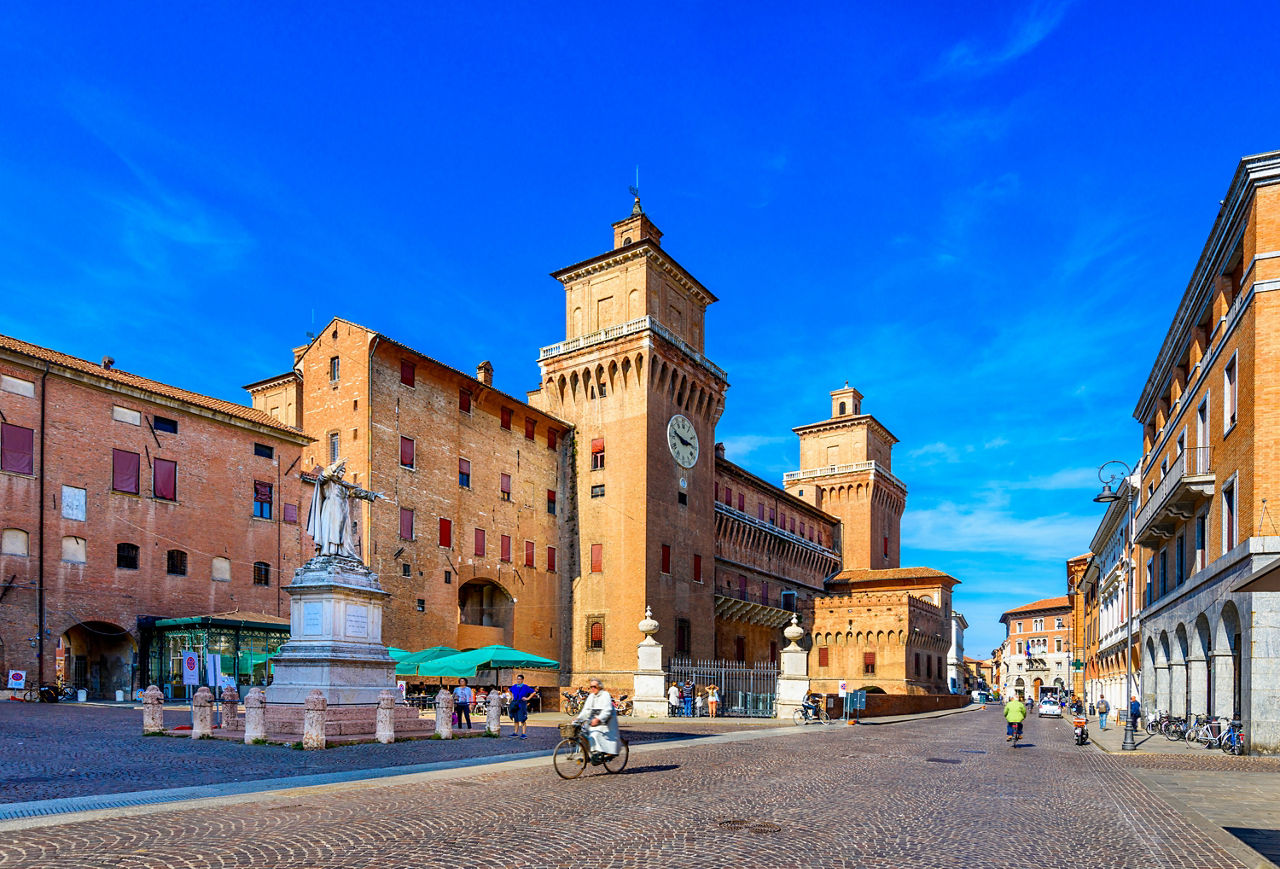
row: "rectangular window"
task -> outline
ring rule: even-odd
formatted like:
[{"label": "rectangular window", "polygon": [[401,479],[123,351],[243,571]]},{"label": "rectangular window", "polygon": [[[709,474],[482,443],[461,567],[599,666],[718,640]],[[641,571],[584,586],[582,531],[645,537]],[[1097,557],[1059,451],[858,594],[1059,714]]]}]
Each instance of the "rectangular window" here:
[{"label": "rectangular window", "polygon": [[414,540],[414,510],[402,507],[400,510],[400,539],[405,540]]},{"label": "rectangular window", "polygon": [[139,494],[139,478],[140,458],[139,454],[122,450],[112,449],[113,465],[112,489],[118,492],[133,494]]},{"label": "rectangular window", "polygon": [[[1023,654],[1023,644],[1020,640],[1016,645],[1017,650],[1017,654]],[[916,661],[916,668],[918,673],[918,655]]]},{"label": "rectangular window", "polygon": [[335,383],[339,381],[340,377],[340,359],[336,355],[335,357],[331,357],[329,367],[329,375],[331,383]]},{"label": "rectangular window", "polygon": [[603,618],[598,616],[589,617],[588,642],[588,650],[603,650]]},{"label": "rectangular window", "polygon": [[741,512],[745,512],[745,496],[741,493],[739,493],[737,501],[737,509]]},{"label": "rectangular window", "polygon": [[253,584],[256,586],[270,586],[270,565],[266,562],[254,562],[253,571]]},{"label": "rectangular window", "polygon": [[547,572],[556,572],[556,548],[552,546],[547,546]]},{"label": "rectangular window", "polygon": [[340,435],[335,432],[329,434],[328,438],[329,448],[329,462],[334,463],[339,459],[340,453]]},{"label": "rectangular window", "polygon": [[439,523],[438,546],[446,548],[451,548],[451,520],[446,518],[440,518]]},{"label": "rectangular window", "polygon": [[152,422],[152,427],[154,431],[159,432],[176,434],[178,431],[178,425],[177,421],[166,417],[154,416]]},{"label": "rectangular window", "polygon": [[484,557],[486,552],[485,537],[486,533],[484,529],[475,529],[474,542],[474,555],[478,557]]},{"label": "rectangular window", "polygon": [[555,490],[547,490],[546,512],[551,515],[556,515],[556,494]]},{"label": "rectangular window", "polygon": [[511,536],[507,535],[501,535],[500,540],[500,560],[504,562],[511,562],[512,558]]},{"label": "rectangular window", "polygon": [[415,441],[407,437],[401,436],[400,441],[400,465],[406,468],[413,469],[415,466]]},{"label": "rectangular window", "polygon": [[829,647],[825,646],[820,646],[818,649],[818,666],[824,668],[829,666]]},{"label": "rectangular window", "polygon": [[1063,643],[1061,638],[1055,638],[1055,652],[1060,653],[1063,651]]},{"label": "rectangular window", "polygon": [[732,506],[733,501],[732,494],[732,488],[726,485],[724,492],[724,503],[728,506]]},{"label": "rectangular window", "polygon": [[739,662],[745,662],[746,658],[746,638],[743,636],[737,636],[735,639],[735,660]]},{"label": "rectangular window", "polygon": [[661,544],[661,573],[666,574],[670,574],[670,566],[671,552],[669,544]]},{"label": "rectangular window", "polygon": [[471,468],[469,460],[460,458],[459,461],[458,479],[460,487],[466,488],[470,488],[470,484]]},{"label": "rectangular window", "polygon": [[14,394],[25,397],[34,397],[35,393],[35,385],[34,381],[28,381],[23,379],[11,377],[7,375],[0,375],[0,391],[8,392]]},{"label": "rectangular window", "polygon": [[502,407],[500,410],[500,425],[503,430],[510,431],[512,426],[512,410],[507,407]]},{"label": "rectangular window", "polygon": [[253,484],[254,493],[253,516],[260,518],[268,519],[272,518],[272,495],[273,483],[255,480]]},{"label": "rectangular window", "polygon": [[137,426],[141,426],[141,413],[136,410],[119,406],[113,406],[112,416],[114,420]]},{"label": "rectangular window", "polygon": [[761,522],[765,520],[765,508],[763,502],[758,502],[758,512],[758,518]]},{"label": "rectangular window", "polygon": [[1198,571],[1204,568],[1206,564],[1207,513],[1201,513],[1195,519],[1195,535],[1194,540],[1195,550],[1194,571]]},{"label": "rectangular window", "polygon": [[500,474],[500,495],[502,500],[509,501],[511,500],[511,478],[509,474]]},{"label": "rectangular window", "polygon": [[1180,533],[1176,537],[1175,560],[1175,587],[1183,584],[1186,578],[1185,573],[1185,535]]},{"label": "rectangular window", "polygon": [[1210,400],[1207,394],[1198,406],[1196,417],[1196,446],[1202,448],[1209,446],[1209,423],[1210,413],[1209,404]]},{"label": "rectangular window", "polygon": [[1223,553],[1230,551],[1237,543],[1236,489],[1233,483],[1224,487],[1222,493],[1222,525]]},{"label": "rectangular window", "polygon": [[33,447],[35,430],[5,423],[0,423],[0,470],[16,473],[30,475],[34,474]]},{"label": "rectangular window", "polygon": [[558,445],[558,431],[552,428],[548,428],[546,436],[547,438],[547,446],[549,450],[556,450]]},{"label": "rectangular window", "polygon": [[678,618],[676,621],[676,644],[675,655],[682,656],[688,657],[691,653],[691,626],[688,619]]},{"label": "rectangular window", "polygon": [[1151,603],[1154,598],[1154,593],[1156,586],[1155,559],[1154,556],[1148,560],[1146,568],[1146,603]]},{"label": "rectangular window", "polygon": [[1033,619],[1032,630],[1035,631],[1039,631],[1044,630],[1044,622],[1043,618],[1037,618]]},{"label": "rectangular window", "polygon": [[297,524],[298,520],[298,505],[294,503],[284,503],[282,506],[282,517],[284,522],[290,524]]},{"label": "rectangular window", "polygon": [[603,438],[592,439],[591,446],[591,470],[593,471],[605,468],[605,446]]},{"label": "rectangular window", "polygon": [[63,485],[62,490],[61,516],[65,519],[80,521],[86,521],[86,489]]},{"label": "rectangular window", "polygon": [[168,550],[166,560],[166,574],[176,576],[183,576],[187,575],[188,567],[187,553],[182,550]]},{"label": "rectangular window", "polygon": [[1161,549],[1159,553],[1159,595],[1162,596],[1166,594],[1168,590],[1167,549]]},{"label": "rectangular window", "polygon": [[139,555],[139,546],[129,543],[119,543],[117,546],[117,568],[134,570],[138,569]]},{"label": "rectangular window", "polygon": [[796,532],[796,520],[793,515],[790,519],[789,527],[790,533],[795,534]]},{"label": "rectangular window", "polygon": [[415,387],[416,379],[416,367],[414,363],[406,360],[402,360],[401,365],[401,373],[400,378],[402,384],[411,387]]},{"label": "rectangular window", "polygon": [[416,604],[415,604],[417,612],[425,612],[425,599],[416,599]]},{"label": "rectangular window", "polygon": [[790,612],[796,612],[796,606],[797,596],[795,591],[783,591],[780,596],[781,608]]},{"label": "rectangular window", "polygon": [[769,508],[769,516],[768,520],[771,525],[776,525],[776,508]]},{"label": "rectangular window", "polygon": [[883,540],[883,557],[888,558],[890,553],[889,552],[889,537],[884,535]]},{"label": "rectangular window", "polygon": [[605,484],[596,484],[591,486],[590,495],[591,498],[599,498],[605,496]]},{"label": "rectangular window", "polygon": [[532,568],[535,567],[535,545],[533,541],[525,541],[525,553],[524,566]]},{"label": "rectangular window", "polygon": [[591,544],[590,551],[590,556],[591,572],[596,573],[602,572],[603,550],[602,544]]},{"label": "rectangular window", "polygon": [[1232,428],[1237,420],[1237,383],[1238,377],[1237,358],[1234,354],[1224,369],[1224,393],[1223,397],[1224,413],[1224,433]]},{"label": "rectangular window", "polygon": [[696,582],[702,582],[702,561],[701,556],[695,554],[693,557],[693,580]]},{"label": "rectangular window", "polygon": [[864,652],[863,671],[863,675],[867,675],[871,676],[875,675],[876,652]]},{"label": "rectangular window", "polygon": [[459,389],[459,411],[466,413],[471,413],[471,403],[472,395],[470,391],[466,389]]},{"label": "rectangular window", "polygon": [[260,457],[271,459],[274,459],[274,447],[259,443],[254,443],[254,455]]},{"label": "rectangular window", "polygon": [[687,493],[683,492],[677,492],[677,503],[682,506],[687,506],[688,500]]},{"label": "rectangular window", "polygon": [[158,458],[154,461],[153,470],[153,489],[155,498],[164,500],[177,501],[176,486],[177,462]]},{"label": "rectangular window", "polygon": [[1064,618],[1058,617],[1055,620],[1055,628],[1060,630],[1065,628]]},{"label": "rectangular window", "polygon": [[1016,623],[1017,632],[1022,633],[1024,629],[1024,624],[1021,620]]},{"label": "rectangular window", "polygon": [[535,440],[536,421],[531,418],[526,417],[525,422],[525,437],[529,440]]}]

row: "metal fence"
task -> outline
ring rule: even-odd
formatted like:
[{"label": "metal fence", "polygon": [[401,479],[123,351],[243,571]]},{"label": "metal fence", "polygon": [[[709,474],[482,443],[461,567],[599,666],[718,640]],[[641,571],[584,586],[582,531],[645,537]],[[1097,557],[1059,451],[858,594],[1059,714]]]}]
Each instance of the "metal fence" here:
[{"label": "metal fence", "polygon": [[688,679],[693,681],[698,702],[694,707],[694,715],[707,715],[704,690],[711,684],[717,685],[720,700],[717,715],[724,716],[774,718],[778,673],[778,665],[770,663],[748,663],[735,661],[672,659],[668,667],[668,679],[682,686]]}]

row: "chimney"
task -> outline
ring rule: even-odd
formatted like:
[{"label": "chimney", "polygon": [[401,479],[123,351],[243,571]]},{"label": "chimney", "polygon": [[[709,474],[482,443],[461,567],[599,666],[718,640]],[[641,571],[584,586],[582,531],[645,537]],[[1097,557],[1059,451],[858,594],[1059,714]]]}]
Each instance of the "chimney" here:
[{"label": "chimney", "polygon": [[487,359],[478,365],[476,371],[476,379],[486,386],[492,386],[493,380],[493,366]]},{"label": "chimney", "polygon": [[716,459],[725,459],[726,455],[725,443],[719,442],[714,445],[714,451]]},{"label": "chimney", "polygon": [[111,369],[115,362],[114,358],[107,356],[103,356],[101,363],[101,367],[107,370]]}]

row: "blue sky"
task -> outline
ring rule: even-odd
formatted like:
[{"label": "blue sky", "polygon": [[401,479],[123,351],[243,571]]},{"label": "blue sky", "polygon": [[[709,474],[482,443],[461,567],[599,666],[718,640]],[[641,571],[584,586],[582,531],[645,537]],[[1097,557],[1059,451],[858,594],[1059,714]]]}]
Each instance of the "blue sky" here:
[{"label": "blue sky", "polygon": [[94,360],[110,353],[124,369],[242,402],[241,384],[284,370],[308,330],[337,314],[389,333],[464,370],[491,358],[499,387],[518,393],[537,384],[536,348],[564,337],[562,289],[547,273],[607,249],[638,163],[645,208],[666,234],[663,245],[722,299],[708,311],[708,356],[730,372],[732,386],[719,433],[733,459],[771,480],[798,464],[794,426],[826,417],[828,391],[849,381],[900,440],[892,468],[909,486],[902,561],[946,569],[963,581],[955,605],[969,617],[968,652],[983,657],[1002,637],[997,615],[1014,604],[1063,593],[1066,558],[1085,551],[1100,514],[1095,468],[1109,458],[1133,459],[1141,445],[1131,409],[1240,157],[1280,146],[1278,69],[1248,42],[1276,25],[1276,5],[1130,4],[840,4],[780,13],[777,4],[684,4],[613,11],[594,5],[267,4],[121,4],[10,4],[0,30],[0,292],[0,331]]}]

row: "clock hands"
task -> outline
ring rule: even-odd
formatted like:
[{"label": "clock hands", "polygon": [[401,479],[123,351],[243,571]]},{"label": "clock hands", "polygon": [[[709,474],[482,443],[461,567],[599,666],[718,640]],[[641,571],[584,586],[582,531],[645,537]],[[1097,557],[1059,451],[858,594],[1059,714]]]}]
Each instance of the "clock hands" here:
[{"label": "clock hands", "polygon": [[680,442],[684,445],[688,447],[692,447],[692,443],[681,436],[675,431],[675,435]]}]

